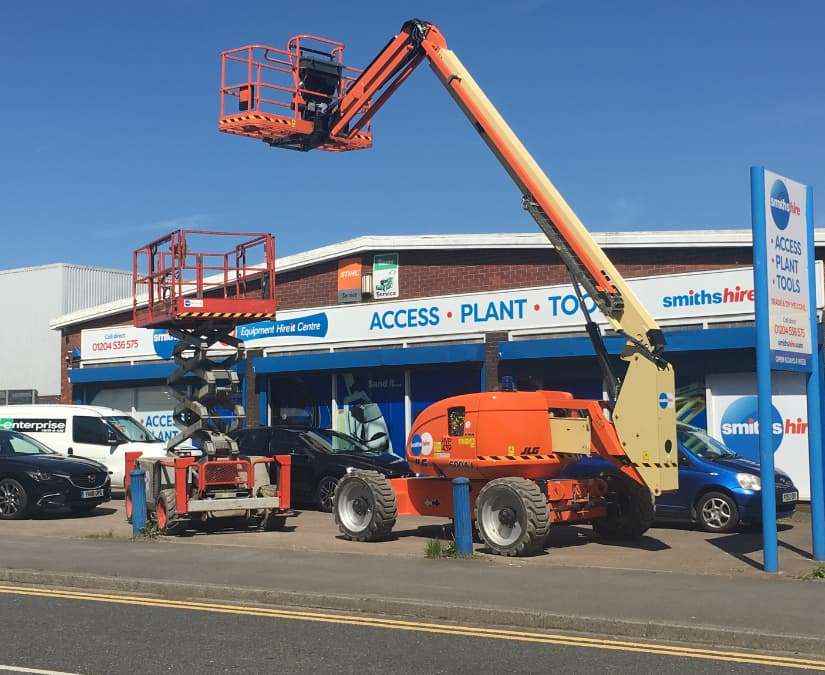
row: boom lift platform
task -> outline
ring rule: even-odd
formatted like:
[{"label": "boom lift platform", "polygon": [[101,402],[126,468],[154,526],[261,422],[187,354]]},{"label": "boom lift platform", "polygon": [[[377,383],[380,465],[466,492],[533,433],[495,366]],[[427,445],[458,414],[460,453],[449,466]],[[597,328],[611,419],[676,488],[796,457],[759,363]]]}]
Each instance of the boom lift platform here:
[{"label": "boom lift platform", "polygon": [[[652,523],[654,496],[678,488],[673,369],[664,357],[664,333],[448,45],[437,26],[417,19],[407,21],[378,55],[353,79],[343,64],[343,44],[315,37],[326,49],[305,49],[307,36],[293,37],[285,50],[253,45],[222,53],[220,131],[261,139],[273,146],[301,150],[341,151],[368,148],[372,143],[371,119],[424,60],[522,192],[522,204],[551,242],[569,272],[579,298],[589,295],[612,329],[625,338],[622,373],[616,373],[606,351],[600,329],[581,302],[585,323],[608,389],[608,401],[577,400],[568,392],[506,390],[459,396],[435,403],[417,417],[406,445],[407,459],[418,476],[389,480],[374,472],[352,471],[337,484],[333,513],[343,535],[361,541],[386,537],[399,515],[452,516],[451,477],[471,478],[471,499],[479,535],[494,553],[520,556],[541,546],[549,524],[559,522],[590,522],[604,537],[625,538],[640,536]],[[611,462],[614,470],[595,478],[583,480],[562,477],[566,468],[588,456],[599,456]],[[278,88],[264,82],[275,57],[292,80]],[[266,111],[272,101],[264,93],[275,90],[283,97],[279,113]],[[238,111],[226,112],[230,99],[236,98]]]},{"label": "boom lift platform", "polygon": [[[242,457],[230,433],[241,425],[246,414],[240,402],[240,380],[234,367],[243,354],[243,343],[233,335],[237,323],[264,318],[274,318],[276,306],[274,256],[274,240],[271,234],[178,230],[133,252],[133,325],[155,329],[155,344],[172,341],[171,354],[176,367],[166,382],[177,401],[173,416],[181,432],[167,442],[167,458],[143,458],[138,451],[126,455],[126,494],[127,518],[132,519],[130,473],[137,464],[146,471],[146,505],[161,531],[170,532],[184,528],[189,522],[205,522],[218,518],[241,517],[269,528],[282,526],[290,512],[290,456]],[[231,248],[205,252],[192,249],[193,244],[216,241]]]}]

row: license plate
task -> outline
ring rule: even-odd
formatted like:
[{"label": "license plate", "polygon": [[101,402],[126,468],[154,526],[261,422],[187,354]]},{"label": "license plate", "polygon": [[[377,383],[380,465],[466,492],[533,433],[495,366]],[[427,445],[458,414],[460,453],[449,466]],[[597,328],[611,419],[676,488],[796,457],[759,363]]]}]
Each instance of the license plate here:
[{"label": "license plate", "polygon": [[89,499],[101,497],[105,494],[103,489],[95,489],[93,490],[83,490],[81,493],[81,499]]},{"label": "license plate", "polygon": [[784,503],[797,501],[798,497],[798,492],[794,491],[792,492],[782,493],[782,502]]}]

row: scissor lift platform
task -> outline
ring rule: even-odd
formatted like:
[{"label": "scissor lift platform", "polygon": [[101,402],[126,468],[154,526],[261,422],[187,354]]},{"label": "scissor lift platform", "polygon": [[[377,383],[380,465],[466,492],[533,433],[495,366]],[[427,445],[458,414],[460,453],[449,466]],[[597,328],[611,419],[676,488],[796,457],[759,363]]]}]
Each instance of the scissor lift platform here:
[{"label": "scissor lift platform", "polygon": [[[204,320],[214,320],[219,323],[238,323],[247,320],[274,318],[276,309],[274,247],[272,234],[192,230],[181,229],[136,250],[133,256],[133,322],[135,326],[150,328],[184,328],[202,325]],[[203,241],[212,242],[219,240],[223,246],[216,251],[197,251],[192,248]]]}]

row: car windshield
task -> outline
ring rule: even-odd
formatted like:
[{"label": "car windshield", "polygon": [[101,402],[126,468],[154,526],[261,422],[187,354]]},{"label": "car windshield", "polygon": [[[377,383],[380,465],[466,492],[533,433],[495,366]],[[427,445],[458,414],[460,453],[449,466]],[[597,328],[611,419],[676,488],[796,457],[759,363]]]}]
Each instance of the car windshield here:
[{"label": "car windshield", "polygon": [[113,427],[128,441],[142,443],[156,443],[160,440],[137,421],[128,416],[111,416],[104,419]]},{"label": "car windshield", "polygon": [[367,447],[351,436],[330,430],[320,429],[314,429],[300,432],[301,436],[314,447],[324,452],[334,454],[357,453],[369,453],[370,451]]},{"label": "car windshield", "polygon": [[704,431],[698,428],[685,425],[679,425],[677,432],[679,443],[692,453],[706,460],[730,459],[736,457],[736,453],[732,452],[728,448],[718,441],[710,436]]},{"label": "car windshield", "polygon": [[0,434],[0,456],[20,456],[43,455],[52,455],[57,454],[56,452],[31,437],[21,433],[12,431],[2,431]]}]

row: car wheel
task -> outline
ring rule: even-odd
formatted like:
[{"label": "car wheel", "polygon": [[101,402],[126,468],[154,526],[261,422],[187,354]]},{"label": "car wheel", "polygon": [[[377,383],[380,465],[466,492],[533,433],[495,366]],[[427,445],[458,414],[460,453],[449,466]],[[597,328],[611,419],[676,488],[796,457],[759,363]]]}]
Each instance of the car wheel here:
[{"label": "car wheel", "polygon": [[332,476],[324,476],[319,482],[316,488],[315,495],[315,501],[319,510],[327,513],[332,512],[333,506],[333,499],[336,488],[338,484],[338,479]]},{"label": "car wheel", "polygon": [[0,481],[0,519],[7,520],[21,519],[25,517],[28,511],[29,501],[24,487],[17,481],[11,478],[7,478]]},{"label": "car wheel", "polygon": [[722,533],[728,533],[733,531],[738,527],[740,518],[737,506],[734,500],[726,494],[721,492],[710,492],[705,494],[699,499],[696,509],[696,520],[702,530],[707,532]]}]

